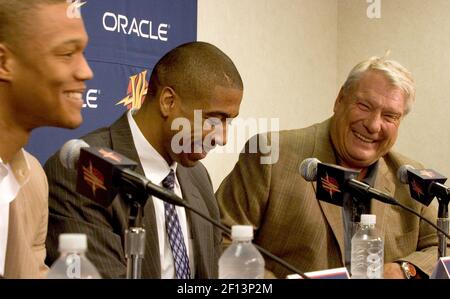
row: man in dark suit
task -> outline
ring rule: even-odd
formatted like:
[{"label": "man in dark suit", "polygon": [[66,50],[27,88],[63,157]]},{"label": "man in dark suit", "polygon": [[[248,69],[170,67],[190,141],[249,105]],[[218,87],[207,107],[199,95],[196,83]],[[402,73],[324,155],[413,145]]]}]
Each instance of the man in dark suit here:
[{"label": "man in dark suit", "polygon": [[[180,46],[167,53],[156,65],[151,75],[147,94],[141,109],[129,111],[108,128],[101,128],[81,138],[90,145],[108,147],[140,163],[136,171],[144,175],[154,183],[170,189],[199,210],[219,220],[219,212],[208,173],[199,161],[216,145],[226,144],[226,127],[229,119],[237,116],[243,92],[243,85],[239,73],[230,58],[216,47],[205,42],[192,42]],[[49,204],[50,210],[47,243],[48,251],[47,264],[51,264],[57,257],[57,240],[60,233],[74,232],[87,234],[89,240],[88,257],[95,265],[103,277],[124,277],[126,273],[126,263],[123,244],[130,206],[128,202],[118,196],[109,208],[104,208],[95,202],[79,195],[75,192],[76,172],[63,168],[57,153],[48,160],[44,168],[49,178],[50,195]],[[147,202],[144,211],[144,226],[146,230],[145,254],[142,269],[142,278],[218,278],[218,259],[221,252],[221,232],[200,217],[180,207],[174,207],[154,198]]]}]

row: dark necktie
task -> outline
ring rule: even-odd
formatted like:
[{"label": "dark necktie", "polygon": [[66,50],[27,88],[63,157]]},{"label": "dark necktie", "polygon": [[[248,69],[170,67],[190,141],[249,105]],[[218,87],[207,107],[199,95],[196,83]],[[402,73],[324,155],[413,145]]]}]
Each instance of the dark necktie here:
[{"label": "dark necktie", "polygon": [[[189,259],[187,253],[186,247],[178,216],[174,205],[164,202],[165,212],[166,230],[169,240],[170,245],[172,250],[175,268],[176,278],[181,279],[190,279],[190,272]],[[163,187],[169,190],[174,191],[175,179],[175,175],[173,170],[171,169],[169,173],[162,183]]]}]

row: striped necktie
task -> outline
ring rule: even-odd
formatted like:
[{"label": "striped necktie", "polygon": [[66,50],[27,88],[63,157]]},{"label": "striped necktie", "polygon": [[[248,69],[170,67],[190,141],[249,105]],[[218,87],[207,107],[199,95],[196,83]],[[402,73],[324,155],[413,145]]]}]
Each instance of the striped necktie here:
[{"label": "striped necktie", "polygon": [[[186,246],[176,210],[174,205],[164,202],[165,212],[166,230],[168,237],[173,256],[175,267],[175,273],[177,279],[190,279],[190,272],[189,259],[187,253]],[[175,179],[175,175],[173,170],[171,169],[169,174],[167,176],[162,182],[163,187],[169,190],[174,191]]]}]

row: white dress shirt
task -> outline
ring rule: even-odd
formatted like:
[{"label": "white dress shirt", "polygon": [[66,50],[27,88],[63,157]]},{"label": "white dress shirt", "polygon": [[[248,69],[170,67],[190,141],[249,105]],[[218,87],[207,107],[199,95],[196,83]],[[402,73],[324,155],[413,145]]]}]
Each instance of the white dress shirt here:
[{"label": "white dress shirt", "polygon": [[4,271],[8,238],[9,218],[9,208],[10,204],[16,197],[22,185],[25,184],[28,179],[29,171],[29,166],[22,149],[20,152],[15,155],[10,163],[5,164],[0,157],[0,275],[4,276]]},{"label": "white dress shirt", "polygon": [[[172,168],[176,174],[176,162],[169,166],[162,156],[156,151],[143,135],[132,116],[136,110],[130,110],[127,115],[135,147],[144,171],[146,177],[155,184],[162,186],[162,182],[170,172]],[[163,201],[153,196],[153,201],[155,212],[158,236],[161,267],[161,278],[166,279],[176,278],[172,252],[166,231],[165,222],[165,210]],[[185,210],[183,207],[176,206],[176,211],[178,215],[189,259],[191,273],[191,277],[195,277],[195,267],[192,243]],[[181,189],[177,178],[175,175],[175,182],[174,191],[177,196],[182,197]]]}]

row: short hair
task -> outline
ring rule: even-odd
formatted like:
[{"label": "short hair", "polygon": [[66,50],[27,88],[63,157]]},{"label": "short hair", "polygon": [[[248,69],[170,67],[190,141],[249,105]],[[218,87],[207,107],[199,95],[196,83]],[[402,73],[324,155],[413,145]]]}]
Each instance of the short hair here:
[{"label": "short hair", "polygon": [[411,73],[399,63],[393,60],[386,60],[388,53],[382,57],[372,57],[357,64],[350,72],[343,86],[344,93],[347,93],[351,91],[361,79],[363,75],[370,71],[376,71],[381,72],[388,81],[394,86],[401,89],[404,93],[406,102],[406,106],[405,115],[409,113],[415,100],[415,90],[414,81]]},{"label": "short hair", "polygon": [[168,86],[174,89],[178,94],[190,97],[208,97],[215,87],[218,86],[243,90],[243,83],[240,75],[236,67],[230,58],[223,52],[214,45],[204,42],[190,42],[181,45],[173,49],[163,56],[156,64],[151,74],[149,82],[148,90],[145,102],[149,102],[150,98],[156,96],[162,87]]},{"label": "short hair", "polygon": [[26,25],[29,24],[28,19],[40,5],[47,5],[65,3],[69,2],[66,0],[0,0],[0,43],[18,44],[27,32]]}]

